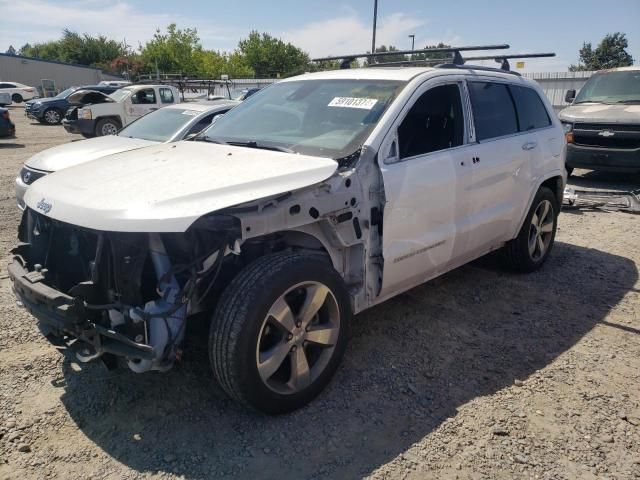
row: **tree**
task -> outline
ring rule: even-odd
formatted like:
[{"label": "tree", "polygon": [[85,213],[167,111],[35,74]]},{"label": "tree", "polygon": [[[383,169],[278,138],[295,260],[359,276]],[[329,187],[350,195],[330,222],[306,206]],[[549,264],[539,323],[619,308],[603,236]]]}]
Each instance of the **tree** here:
[{"label": "tree", "polygon": [[156,67],[161,71],[168,73],[181,73],[188,76],[195,76],[199,73],[199,68],[195,60],[198,54],[202,49],[196,29],[192,29],[188,28],[184,30],[177,28],[176,24],[171,24],[167,27],[166,33],[162,33],[158,28],[152,39],[145,44],[141,49],[141,57],[149,69],[155,71]]},{"label": "tree", "polygon": [[6,52],[7,55],[16,55],[16,51],[14,47],[11,45],[10,45]]},{"label": "tree", "polygon": [[121,43],[102,36],[94,37],[88,34],[82,35],[64,28],[61,39],[32,45],[28,43],[21,47],[20,54],[25,56],[58,61],[105,68],[111,61],[120,56],[126,54],[126,46]]},{"label": "tree", "polygon": [[628,66],[633,65],[633,58],[626,50],[628,43],[625,33],[617,32],[613,34],[607,34],[594,51],[590,42],[585,42],[579,52],[580,60],[577,65],[571,65],[569,71],[593,71]]},{"label": "tree", "polygon": [[[370,62],[371,63],[379,63],[396,62],[405,61],[408,59],[403,55],[397,54],[395,55],[387,55],[376,57],[376,62]],[[393,52],[399,50],[395,46],[389,45],[390,46],[381,45],[380,47],[376,47],[376,52]],[[365,65],[369,64],[368,60]]]},{"label": "tree", "polygon": [[238,45],[239,52],[245,59],[246,63],[255,73],[258,78],[283,76],[287,76],[293,72],[301,72],[308,68],[310,61],[308,54],[290,43],[286,43],[266,33],[261,34],[256,31],[252,31],[246,39],[241,39]]}]

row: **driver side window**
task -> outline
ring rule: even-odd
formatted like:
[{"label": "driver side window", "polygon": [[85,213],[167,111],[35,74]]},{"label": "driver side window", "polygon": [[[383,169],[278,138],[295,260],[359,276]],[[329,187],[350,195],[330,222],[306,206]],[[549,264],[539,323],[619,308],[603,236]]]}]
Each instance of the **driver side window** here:
[{"label": "driver side window", "polygon": [[156,99],[155,92],[153,88],[141,90],[132,95],[131,100],[133,104],[156,104]]},{"label": "driver side window", "polygon": [[402,122],[398,129],[398,138],[400,159],[412,157],[459,146],[464,143],[464,118],[459,85],[455,84],[448,84],[435,87],[424,93],[415,103]]}]

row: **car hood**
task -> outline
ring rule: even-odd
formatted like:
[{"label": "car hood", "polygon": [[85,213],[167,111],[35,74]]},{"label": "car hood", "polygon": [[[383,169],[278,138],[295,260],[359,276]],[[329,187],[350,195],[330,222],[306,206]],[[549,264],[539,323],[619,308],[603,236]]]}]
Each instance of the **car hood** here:
[{"label": "car hood", "polygon": [[67,223],[98,230],[128,232],[183,232],[202,215],[232,206],[310,186],[329,178],[339,166],[334,159],[199,142],[182,141],[175,143],[158,145],[136,151],[109,156],[46,176],[31,185],[25,196],[26,205],[38,212]]},{"label": "car hood", "polygon": [[52,172],[75,166],[84,163],[109,155],[128,151],[152,145],[156,145],[158,142],[111,135],[73,142],[53,147],[38,153],[28,159],[25,165],[30,168],[48,172]]},{"label": "car hood", "polygon": [[612,105],[593,103],[573,105],[562,110],[559,114],[559,120],[573,123],[577,122],[590,123],[603,123],[636,124],[640,123],[640,105],[634,105],[616,104]]},{"label": "car hood", "polygon": [[67,99],[61,98],[50,97],[48,98],[39,98],[30,100],[24,103],[26,104],[33,105],[34,103],[38,103],[44,105],[53,105],[59,103],[67,103]]}]

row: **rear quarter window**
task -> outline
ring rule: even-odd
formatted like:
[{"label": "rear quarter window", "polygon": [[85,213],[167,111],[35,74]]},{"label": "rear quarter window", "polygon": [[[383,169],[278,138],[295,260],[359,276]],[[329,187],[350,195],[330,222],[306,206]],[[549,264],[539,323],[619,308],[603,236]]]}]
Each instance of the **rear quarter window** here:
[{"label": "rear quarter window", "polygon": [[506,84],[489,82],[469,82],[469,88],[474,118],[474,122],[476,133],[476,137],[480,141],[517,133],[519,131],[515,107],[510,93]]},{"label": "rear quarter window", "polygon": [[531,88],[514,85],[509,85],[515,103],[518,117],[519,131],[526,131],[543,128],[547,127],[551,125],[551,120],[543,103],[537,92]]}]

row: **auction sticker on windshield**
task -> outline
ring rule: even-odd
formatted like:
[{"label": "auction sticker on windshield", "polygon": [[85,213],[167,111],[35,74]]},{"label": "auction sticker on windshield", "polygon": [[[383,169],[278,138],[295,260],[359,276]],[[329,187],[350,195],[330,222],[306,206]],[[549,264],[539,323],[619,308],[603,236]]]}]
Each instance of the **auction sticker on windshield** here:
[{"label": "auction sticker on windshield", "polygon": [[343,97],[336,97],[331,100],[331,102],[327,105],[331,107],[336,107],[355,108],[362,109],[371,110],[377,102],[377,99],[367,98]]}]

